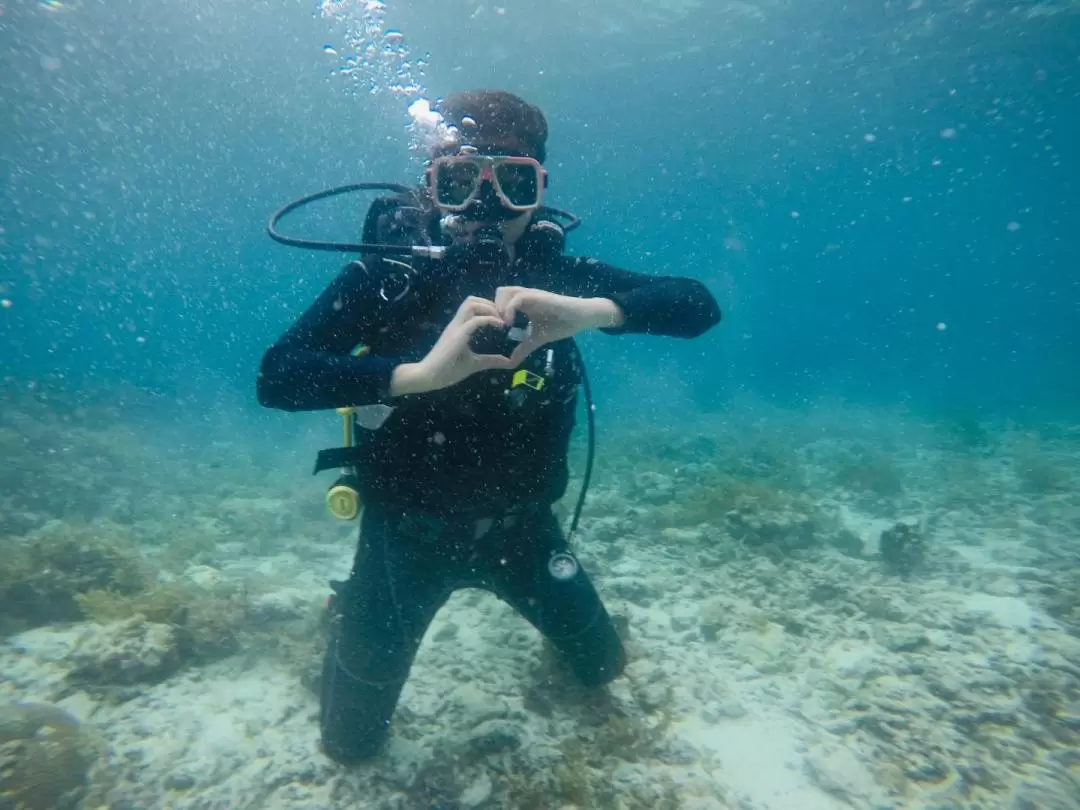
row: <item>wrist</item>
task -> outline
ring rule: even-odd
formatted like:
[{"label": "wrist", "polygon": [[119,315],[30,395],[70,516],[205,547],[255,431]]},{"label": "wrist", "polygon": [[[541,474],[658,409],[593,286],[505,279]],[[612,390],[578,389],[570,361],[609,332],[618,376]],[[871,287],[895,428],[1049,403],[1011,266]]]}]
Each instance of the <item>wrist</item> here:
[{"label": "wrist", "polygon": [[612,300],[605,298],[595,298],[589,300],[592,305],[594,322],[593,328],[608,329],[621,327],[625,321],[625,316],[621,308]]},{"label": "wrist", "polygon": [[423,393],[431,389],[431,385],[423,367],[420,363],[402,363],[394,368],[391,377],[389,391],[391,398],[405,395]]}]

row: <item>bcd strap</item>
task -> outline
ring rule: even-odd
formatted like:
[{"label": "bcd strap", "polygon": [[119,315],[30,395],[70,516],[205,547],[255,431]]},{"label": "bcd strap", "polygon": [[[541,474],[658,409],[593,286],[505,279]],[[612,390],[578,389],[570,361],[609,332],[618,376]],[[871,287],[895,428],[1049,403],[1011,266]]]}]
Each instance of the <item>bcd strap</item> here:
[{"label": "bcd strap", "polygon": [[[417,188],[413,193],[379,197],[372,202],[365,218],[362,235],[363,242],[370,244],[387,244],[403,246],[440,244],[443,240],[440,231],[438,214],[426,190]],[[541,207],[534,216],[520,245],[522,254],[536,261],[563,254],[565,248],[566,232],[555,216]]]},{"label": "bcd strap", "polygon": [[434,245],[433,237],[437,237],[437,224],[434,220],[433,210],[426,194],[418,189],[415,193],[380,197],[374,200],[368,210],[363,227],[362,241],[367,244],[385,244],[401,246]]},{"label": "bcd strap", "polygon": [[337,447],[325,449],[318,452],[313,475],[328,469],[337,469],[362,467],[367,460],[367,448],[355,445],[347,447]]}]

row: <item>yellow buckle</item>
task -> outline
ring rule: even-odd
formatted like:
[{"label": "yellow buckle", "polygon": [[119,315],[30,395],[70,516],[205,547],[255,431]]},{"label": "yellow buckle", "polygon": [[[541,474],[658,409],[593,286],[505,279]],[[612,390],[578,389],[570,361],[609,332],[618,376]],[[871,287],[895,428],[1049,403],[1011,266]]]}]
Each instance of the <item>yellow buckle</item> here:
[{"label": "yellow buckle", "polygon": [[525,369],[520,369],[513,375],[511,388],[516,388],[523,385],[533,390],[538,391],[542,390],[545,383],[545,378]]}]

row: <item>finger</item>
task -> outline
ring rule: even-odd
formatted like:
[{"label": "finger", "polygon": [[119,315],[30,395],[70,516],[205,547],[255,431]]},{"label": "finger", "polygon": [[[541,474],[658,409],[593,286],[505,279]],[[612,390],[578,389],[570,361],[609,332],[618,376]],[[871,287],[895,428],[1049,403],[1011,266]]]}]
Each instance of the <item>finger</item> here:
[{"label": "finger", "polygon": [[498,317],[499,312],[493,301],[475,296],[469,296],[462,302],[454,318],[459,322],[465,322],[470,318],[479,315],[486,315]]},{"label": "finger", "polygon": [[494,301],[476,296],[468,296],[463,302],[459,311],[464,311],[473,315],[482,314],[497,315],[498,311]]},{"label": "finger", "polygon": [[501,328],[505,326],[504,322],[498,316],[477,314],[472,316],[464,322],[462,329],[463,336],[470,337],[480,328],[486,326],[492,326],[497,328]]},{"label": "finger", "polygon": [[530,298],[528,291],[521,289],[515,295],[508,300],[505,306],[500,308],[500,315],[507,324],[513,324],[517,314],[520,311],[524,311],[528,314],[527,309]]},{"label": "finger", "polygon": [[473,354],[474,360],[479,370],[508,370],[516,368],[511,359],[505,356],[496,354],[483,354],[481,355]]},{"label": "finger", "polygon": [[495,308],[495,303],[493,300],[482,297],[470,295],[466,299],[466,301],[479,308]]},{"label": "finger", "polygon": [[507,304],[519,293],[525,288],[518,286],[506,286],[497,288],[494,301],[497,308],[500,312],[504,311]]}]

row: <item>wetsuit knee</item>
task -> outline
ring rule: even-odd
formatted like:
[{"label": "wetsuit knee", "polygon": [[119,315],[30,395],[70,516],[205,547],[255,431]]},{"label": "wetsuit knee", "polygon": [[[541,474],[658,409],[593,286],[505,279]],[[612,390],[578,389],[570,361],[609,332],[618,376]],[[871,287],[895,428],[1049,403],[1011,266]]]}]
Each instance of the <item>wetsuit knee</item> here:
[{"label": "wetsuit knee", "polygon": [[585,646],[580,650],[570,654],[569,663],[579,681],[586,687],[599,687],[614,681],[624,670],[626,662],[625,652],[622,643],[612,626],[609,632],[604,633],[603,640],[592,639],[592,643]]},{"label": "wetsuit knee", "polygon": [[369,733],[365,735],[353,729],[343,733],[343,729],[328,728],[324,722],[321,739],[321,746],[324,754],[339,764],[347,766],[359,764],[372,759],[378,754],[388,735],[388,728],[380,734]]},{"label": "wetsuit knee", "polygon": [[343,665],[338,655],[336,640],[332,640],[324,661],[321,689],[321,715],[320,719],[322,748],[326,755],[340,764],[351,765],[372,758],[377,754],[389,735],[390,722],[404,681],[375,684],[360,680]]}]

